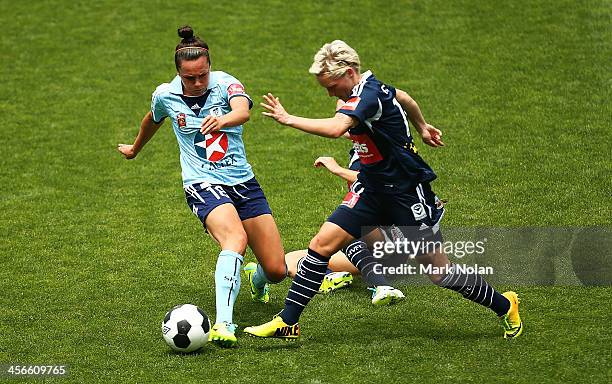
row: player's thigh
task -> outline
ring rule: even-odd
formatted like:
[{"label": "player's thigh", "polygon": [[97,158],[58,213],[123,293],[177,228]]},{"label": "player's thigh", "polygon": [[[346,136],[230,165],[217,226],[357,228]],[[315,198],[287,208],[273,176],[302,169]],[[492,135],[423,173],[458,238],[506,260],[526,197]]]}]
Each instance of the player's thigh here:
[{"label": "player's thigh", "polygon": [[348,272],[354,275],[359,275],[360,271],[353,265],[343,252],[339,251],[332,255],[329,261],[328,268],[335,272]]},{"label": "player's thigh", "polygon": [[331,222],[325,222],[321,227],[319,231],[311,241],[308,247],[322,256],[328,258],[330,257],[351,241],[356,238],[350,234],[338,225]]},{"label": "player's thigh", "polygon": [[378,226],[385,224],[385,217],[382,213],[382,203],[386,198],[386,196],[381,197],[374,193],[362,190],[358,193],[350,192],[341,203],[327,219],[327,224],[332,223],[341,228],[344,232],[349,234],[354,238],[360,238],[365,234],[370,232]]},{"label": "player's thigh", "polygon": [[208,231],[211,235],[220,245],[223,250],[231,250],[240,254],[244,255],[247,243],[247,235],[242,223],[234,206],[230,203],[225,203],[214,208],[207,216],[205,221],[205,225]]},{"label": "player's thigh", "polygon": [[257,259],[262,266],[268,278],[273,281],[279,281],[283,279],[286,273],[285,256],[279,232],[274,219],[271,214],[264,214],[244,220],[243,219],[242,224],[247,235],[249,248],[251,248]]},{"label": "player's thigh", "polygon": [[377,227],[378,228],[375,228],[370,232],[366,234],[361,238],[368,246],[371,249],[374,243],[380,242],[384,242],[386,239],[382,229]]},{"label": "player's thigh", "polygon": [[[348,272],[354,275],[359,275],[360,271],[351,263],[343,252],[339,251],[331,256],[328,267],[332,272]],[[287,264],[288,272],[289,276],[292,278],[296,275],[300,262],[307,254],[307,250],[299,250],[293,251],[285,255],[285,260]]]},{"label": "player's thigh", "polygon": [[288,274],[292,279],[297,272],[298,266],[299,261],[307,255],[307,250],[298,250],[287,253],[285,256],[285,262],[287,266]]},{"label": "player's thigh", "polygon": [[193,213],[200,221],[204,227],[220,245],[222,249],[234,251],[243,255],[246,248],[246,234],[232,200],[223,190],[223,186],[213,185],[206,183],[197,183],[191,185],[185,186],[184,190],[187,203]]}]

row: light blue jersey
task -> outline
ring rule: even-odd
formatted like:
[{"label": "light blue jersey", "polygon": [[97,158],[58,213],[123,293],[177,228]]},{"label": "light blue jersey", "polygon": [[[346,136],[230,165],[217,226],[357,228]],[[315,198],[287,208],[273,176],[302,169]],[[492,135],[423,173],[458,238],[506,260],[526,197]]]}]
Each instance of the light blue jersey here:
[{"label": "light blue jersey", "polygon": [[176,76],[170,83],[164,83],[157,87],[152,97],[151,111],[155,122],[161,122],[164,118],[169,117],[179,144],[183,183],[184,186],[204,182],[234,186],[247,181],[254,177],[251,166],[247,161],[242,136],[243,126],[226,127],[219,131],[211,134],[203,135],[199,131],[203,118],[209,115],[220,116],[230,112],[230,99],[237,96],[247,97],[252,108],[252,101],[246,93],[242,84],[234,77],[221,71],[213,71],[210,75],[206,101],[197,114],[182,100],[183,89],[180,77]]}]

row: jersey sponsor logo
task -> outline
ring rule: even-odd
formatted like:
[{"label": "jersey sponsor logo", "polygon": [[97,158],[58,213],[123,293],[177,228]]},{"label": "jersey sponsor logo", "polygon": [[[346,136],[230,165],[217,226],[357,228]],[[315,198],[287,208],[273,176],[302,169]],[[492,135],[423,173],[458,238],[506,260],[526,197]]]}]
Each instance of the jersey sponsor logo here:
[{"label": "jersey sponsor logo", "polygon": [[242,84],[238,83],[232,83],[228,88],[228,96],[230,97],[237,94],[244,94],[245,92],[244,86]]},{"label": "jersey sponsor logo", "polygon": [[347,194],[344,198],[341,204],[341,205],[345,206],[349,208],[353,208],[357,203],[360,197],[360,195],[359,194],[352,191],[351,191],[347,193]]},{"label": "jersey sponsor logo", "polygon": [[426,212],[425,214],[425,209],[422,203],[416,203],[411,206],[411,210],[416,221],[421,220],[427,217]]},{"label": "jersey sponsor logo", "polygon": [[186,115],[183,113],[179,113],[177,116],[177,123],[179,128],[185,128],[186,126]]},{"label": "jersey sponsor logo", "polygon": [[211,162],[216,162],[223,159],[228,149],[228,138],[226,133],[221,132],[217,132],[203,136],[198,130],[194,138],[194,144],[197,154],[201,157]]},{"label": "jersey sponsor logo", "polygon": [[358,155],[362,164],[370,164],[378,162],[384,159],[383,157],[372,139],[366,134],[350,134],[351,139],[353,142],[353,147]]},{"label": "jersey sponsor logo", "polygon": [[361,99],[360,97],[351,97],[341,108],[340,106],[340,110],[347,110],[354,111],[359,103]]}]

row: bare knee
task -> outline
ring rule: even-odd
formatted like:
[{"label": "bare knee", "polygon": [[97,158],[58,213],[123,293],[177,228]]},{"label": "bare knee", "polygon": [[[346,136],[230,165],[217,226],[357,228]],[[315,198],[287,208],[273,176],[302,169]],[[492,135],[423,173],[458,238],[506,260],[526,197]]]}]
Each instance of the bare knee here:
[{"label": "bare knee", "polygon": [[229,233],[226,234],[219,239],[218,240],[222,250],[231,250],[240,254],[244,255],[247,245],[248,240],[246,232],[241,228],[239,229],[233,230]]},{"label": "bare knee", "polygon": [[285,279],[285,276],[286,278],[288,272],[287,267],[285,263],[280,263],[276,265],[275,265],[270,268],[266,268],[265,271],[266,276],[270,281],[274,283],[278,283]]},{"label": "bare knee", "polygon": [[320,255],[326,258],[330,258],[332,254],[338,251],[336,250],[334,244],[331,244],[323,239],[318,235],[316,235],[309,244],[309,248]]}]

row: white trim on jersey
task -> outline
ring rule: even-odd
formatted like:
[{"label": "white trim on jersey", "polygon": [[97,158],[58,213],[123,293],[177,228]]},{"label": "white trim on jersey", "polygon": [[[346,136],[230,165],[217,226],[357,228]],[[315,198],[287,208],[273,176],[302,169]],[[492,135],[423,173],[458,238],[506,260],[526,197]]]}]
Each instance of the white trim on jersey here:
[{"label": "white trim on jersey", "polygon": [[379,120],[382,114],[382,104],[380,100],[381,99],[377,99],[378,103],[378,109],[375,115],[370,118],[364,120],[364,122],[371,131],[372,131],[372,122],[375,121]]},{"label": "white trim on jersey", "polygon": [[349,168],[351,168],[354,163],[359,160],[359,153],[358,155],[357,151],[353,151],[353,154],[349,161]]},{"label": "white trim on jersey", "polygon": [[356,86],[353,87],[352,94],[351,96],[358,96],[362,93],[363,89],[364,86],[367,80],[372,74],[373,73],[369,70],[364,73],[363,73],[361,78],[359,82]]},{"label": "white trim on jersey", "polygon": [[401,105],[394,96],[393,100],[393,104],[398,107],[402,116],[406,129],[406,133],[409,139],[411,136],[409,128],[409,124],[407,119],[406,114]]}]

